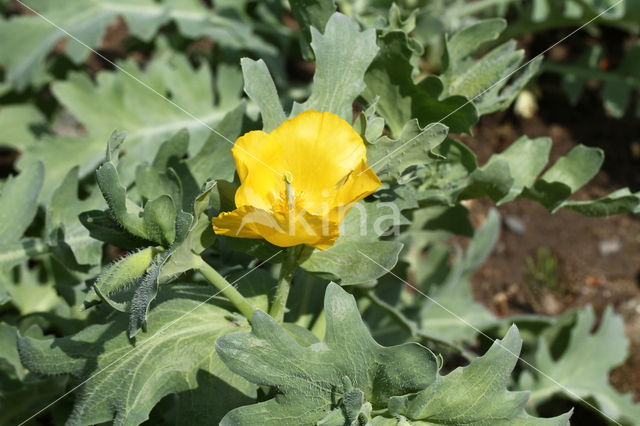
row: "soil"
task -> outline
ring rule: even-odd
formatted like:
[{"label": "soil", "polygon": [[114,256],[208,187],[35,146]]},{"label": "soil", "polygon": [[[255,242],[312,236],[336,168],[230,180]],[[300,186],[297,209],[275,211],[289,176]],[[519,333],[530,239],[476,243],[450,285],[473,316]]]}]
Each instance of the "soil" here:
[{"label": "soil", "polygon": [[[590,304],[599,312],[608,304],[625,319],[627,336],[631,339],[630,356],[626,362],[611,373],[611,382],[620,391],[633,393],[635,399],[640,401],[640,217],[636,215],[621,215],[604,218],[593,218],[562,210],[553,214],[530,200],[518,200],[498,208],[505,223],[497,248],[487,263],[473,278],[475,296],[498,315],[504,316],[519,313],[541,313],[553,315]],[[532,137],[549,136],[553,141],[550,164],[578,143],[603,149],[606,155],[603,169],[592,182],[575,194],[575,199],[586,200],[600,197],[626,185],[634,191],[640,190],[640,159],[637,150],[640,143],[640,121],[630,113],[619,121],[605,115],[597,88],[588,89],[577,106],[570,105],[563,94],[557,77],[545,75],[539,81],[539,114],[529,119],[519,117],[510,112],[484,117],[474,129],[473,135],[459,137],[476,152],[482,165],[493,152],[501,152],[521,135]],[[559,264],[546,280],[533,280],[527,262],[535,259],[540,249],[546,250]],[[492,206],[490,201],[482,200],[471,203],[472,219],[479,224]]]}]

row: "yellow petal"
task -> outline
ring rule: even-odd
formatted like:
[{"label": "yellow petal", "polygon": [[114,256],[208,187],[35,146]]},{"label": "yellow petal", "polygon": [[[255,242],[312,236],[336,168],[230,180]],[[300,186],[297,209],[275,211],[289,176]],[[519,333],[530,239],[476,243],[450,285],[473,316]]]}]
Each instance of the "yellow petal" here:
[{"label": "yellow petal", "polygon": [[295,191],[303,195],[306,208],[317,213],[328,210],[328,205],[335,196],[334,191],[344,180],[366,157],[366,148],[358,133],[344,120],[332,113],[309,110],[298,115],[292,119],[286,121],[270,134],[282,145],[283,167],[292,174]]},{"label": "yellow petal", "polygon": [[253,206],[269,210],[275,198],[277,198],[282,185],[282,147],[272,136],[262,131],[253,131],[245,134],[236,141],[232,149],[237,171],[241,184],[235,195],[235,202],[237,207],[244,206]]},{"label": "yellow petal", "polygon": [[356,203],[374,192],[381,184],[381,182],[373,170],[367,166],[366,161],[362,161],[353,171],[346,180],[344,184],[338,190],[338,194],[335,207],[342,208],[343,214],[339,220],[341,221],[345,213]]},{"label": "yellow petal", "polygon": [[219,235],[224,235],[241,238],[263,238],[275,245],[282,247],[288,247],[303,244],[321,249],[325,249],[333,245],[339,234],[338,223],[329,221],[326,217],[318,216],[302,211],[296,213],[292,212],[280,212],[272,213],[265,210],[249,206],[243,206],[231,212],[222,213],[212,220],[214,232]]},{"label": "yellow petal", "polygon": [[[268,222],[271,217],[266,211],[249,206],[243,206],[231,212],[224,212],[212,219],[213,228],[215,233],[219,235],[223,235],[241,238],[264,238],[259,231],[257,224],[262,221]],[[259,221],[258,216],[262,216]]]}]

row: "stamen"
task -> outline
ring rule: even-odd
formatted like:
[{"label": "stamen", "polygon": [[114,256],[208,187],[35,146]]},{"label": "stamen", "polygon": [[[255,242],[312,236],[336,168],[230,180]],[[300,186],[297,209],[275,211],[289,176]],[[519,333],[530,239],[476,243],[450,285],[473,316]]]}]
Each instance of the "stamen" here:
[{"label": "stamen", "polygon": [[293,185],[293,175],[288,171],[284,172],[285,189],[287,204],[289,210],[294,210],[294,205],[295,191]]}]

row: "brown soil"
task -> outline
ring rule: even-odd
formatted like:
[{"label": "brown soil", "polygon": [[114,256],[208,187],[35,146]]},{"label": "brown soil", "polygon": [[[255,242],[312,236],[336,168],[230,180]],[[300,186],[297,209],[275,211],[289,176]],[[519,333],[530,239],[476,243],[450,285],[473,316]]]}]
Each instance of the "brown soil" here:
[{"label": "brown soil", "polygon": [[[626,331],[632,342],[629,359],[612,373],[611,381],[618,390],[632,393],[640,401],[640,229],[640,217],[636,215],[621,215],[605,218],[589,218],[570,211],[562,211],[552,214],[536,203],[526,200],[518,200],[498,208],[503,217],[524,225],[525,233],[518,234],[513,227],[504,226],[498,246],[486,265],[475,275],[473,283],[476,297],[499,315],[532,312],[554,315],[590,304],[599,312],[609,303],[625,319]],[[588,92],[576,107],[567,104],[553,79],[542,78],[541,115],[526,120],[509,113],[491,115],[482,119],[474,131],[474,135],[460,138],[477,152],[481,165],[492,153],[502,151],[522,134],[532,137],[549,136],[553,141],[550,165],[578,143],[603,148],[608,156],[603,169],[590,184],[575,195],[576,199],[591,199],[603,196],[623,186],[628,186],[637,191],[640,184],[640,165],[633,153],[634,146],[640,141],[640,123],[629,114],[622,120],[615,120],[605,116],[596,92]],[[544,285],[531,280],[528,275],[527,258],[533,259],[539,249],[548,249],[558,262],[557,285]],[[493,203],[483,200],[471,203],[472,218],[479,224]],[[610,253],[601,252],[605,245],[619,248]]]}]

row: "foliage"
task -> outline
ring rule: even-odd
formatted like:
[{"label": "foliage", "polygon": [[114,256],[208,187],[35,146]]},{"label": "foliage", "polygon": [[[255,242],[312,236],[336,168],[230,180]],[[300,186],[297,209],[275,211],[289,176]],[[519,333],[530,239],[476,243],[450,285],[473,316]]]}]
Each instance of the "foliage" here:
[{"label": "foliage", "polygon": [[[607,113],[616,118],[622,118],[637,96],[639,86],[638,77],[638,43],[629,43],[623,52],[607,51],[607,47],[602,39],[602,31],[606,28],[613,28],[637,35],[640,18],[640,6],[637,2],[629,0],[609,0],[605,1],[591,0],[536,0],[528,2],[519,2],[511,0],[468,2],[449,1],[445,0],[426,5],[419,17],[422,23],[433,27],[436,22],[438,26],[454,31],[488,17],[511,16],[513,21],[498,40],[502,42],[525,35],[566,28],[566,33],[571,34],[577,28],[581,28],[588,23],[584,30],[592,35],[593,46],[587,47],[581,55],[557,62],[547,58],[542,66],[543,71],[557,74],[561,79],[568,98],[573,104],[577,103],[587,82],[598,81],[602,87],[601,94],[603,106]],[[426,40],[430,41],[433,50],[439,51],[443,49],[435,35],[425,30]],[[612,60],[618,64],[611,68],[609,54],[615,56],[621,54],[621,58]],[[636,109],[635,115],[640,114]]]},{"label": "foliage", "polygon": [[[458,135],[472,132],[480,117],[506,110],[540,70],[554,67],[540,59],[528,62],[513,36],[524,28],[544,28],[586,21],[612,3],[530,1],[532,8],[513,1],[290,1],[219,0],[213,3],[193,0],[97,1],[66,0],[59,3],[32,0],[4,6],[0,25],[0,108],[1,146],[18,157],[0,187],[0,423],[137,424],[143,423],[384,425],[469,424],[568,424],[571,411],[540,417],[536,409],[558,395],[631,425],[640,415],[638,405],[612,388],[607,375],[627,358],[629,345],[621,318],[607,307],[595,331],[596,315],[590,307],[555,318],[534,315],[500,318],[472,297],[471,277],[484,263],[499,240],[501,216],[492,208],[479,226],[472,225],[467,201],[484,197],[499,206],[523,197],[554,212],[562,208],[591,216],[640,213],[640,194],[624,188],[596,200],[576,201],[572,196],[594,177],[603,163],[603,151],[580,144],[550,164],[551,139],[522,136],[481,165]],[[263,241],[214,234],[210,219],[234,209],[239,179],[230,148],[238,137],[257,128],[270,133],[288,119],[311,109],[335,114],[355,129],[366,148],[367,164],[383,182],[376,192],[354,205],[341,221],[340,236],[329,249],[278,247]],[[630,102],[621,84],[633,84],[635,45],[615,78],[602,75],[606,103],[616,115]],[[607,12],[602,21],[624,27],[638,12],[634,2],[624,2],[624,9]],[[594,69],[565,73],[566,87],[575,95]],[[534,267],[549,276],[554,266],[541,257]],[[314,61],[306,81],[290,70],[310,65]]]},{"label": "foliage", "polygon": [[[215,386],[211,389],[220,400],[212,405],[220,409],[212,418],[219,417],[230,407],[249,400],[255,393],[255,388],[226,369],[211,347],[218,337],[241,327],[225,318],[229,314],[225,309],[208,302],[208,292],[201,286],[173,286],[171,295],[165,300],[158,303],[150,317],[151,326],[143,338],[137,339],[135,347],[131,345],[126,334],[126,318],[121,318],[107,324],[93,325],[70,337],[38,339],[26,337],[18,338],[18,347],[24,366],[33,372],[43,374],[69,374],[83,378],[95,376],[84,384],[68,421],[72,424],[95,424],[113,419],[115,423],[129,423],[138,424],[145,420],[153,407],[163,396],[196,388],[202,379],[213,374]],[[189,347],[187,355],[182,349],[183,345]]]},{"label": "foliage", "polygon": [[[292,424],[400,424],[404,421],[444,424],[456,421],[481,423],[490,419],[499,419],[506,424],[567,424],[568,415],[544,421],[527,416],[523,410],[527,393],[510,394],[505,387],[517,358],[521,342],[516,328],[511,329],[504,342],[496,341],[489,352],[466,367],[440,377],[438,359],[429,350],[415,343],[386,347],[379,346],[371,337],[359,316],[355,300],[337,285],[332,283],[327,288],[324,305],[327,318],[326,334],[321,342],[314,336],[296,339],[270,317],[259,311],[254,314],[251,333],[233,333],[217,340],[216,350],[231,370],[257,384],[275,386],[279,392],[272,400],[232,410],[223,420],[222,424],[253,424],[258,417],[263,424]],[[487,376],[493,377],[488,386],[485,381]],[[472,390],[461,394],[461,387]]]},{"label": "foliage", "polygon": [[0,24],[0,37],[9,45],[20,43],[22,49],[3,49],[0,59],[0,63],[6,67],[8,81],[21,91],[32,81],[46,79],[44,65],[47,54],[66,36],[72,38],[60,48],[72,61],[79,64],[85,62],[92,51],[86,47],[97,48],[104,37],[108,26],[119,16],[123,19],[132,35],[146,42],[156,34],[160,27],[170,21],[174,21],[181,33],[190,38],[209,36],[222,45],[237,49],[256,50],[264,54],[274,53],[274,48],[255,35],[251,24],[227,18],[222,13],[214,14],[201,3],[193,0],[155,2],[151,0],[145,0],[132,7],[129,2],[116,0],[112,2],[66,0],[55,5],[41,0],[23,1],[21,6],[44,16],[46,20],[34,15],[17,16]]},{"label": "foliage", "polygon": [[[410,420],[428,423],[444,423],[457,422],[477,424],[488,422],[495,424],[553,424],[560,425],[567,424],[570,413],[551,419],[536,419],[525,413],[523,408],[528,397],[528,393],[510,392],[506,390],[511,371],[516,362],[522,342],[514,325],[502,341],[496,340],[486,354],[472,361],[468,366],[459,368],[443,377],[437,379],[427,388],[413,395],[393,398],[390,404],[390,412],[398,414],[403,414]],[[459,392],[461,388],[469,390],[466,392]]]},{"label": "foliage", "polygon": [[265,402],[236,409],[225,417],[222,424],[251,424],[258,418],[265,424],[309,424],[342,417],[344,409],[346,415],[342,422],[352,422],[368,416],[368,411],[384,408],[391,396],[405,394],[422,388],[433,379],[438,367],[435,355],[425,348],[413,343],[387,348],[381,347],[370,337],[364,324],[360,319],[355,300],[336,284],[329,284],[325,297],[325,309],[327,320],[326,334],[322,342],[303,329],[297,340],[269,316],[259,311],[253,314],[251,333],[235,333],[217,341],[216,351],[231,370],[257,384],[273,386],[279,390],[276,398]]},{"label": "foliage", "polygon": [[[572,326],[566,348],[559,356],[553,356],[551,349],[562,327],[567,325],[561,322],[550,329],[540,340],[534,358],[534,364],[538,370],[532,374],[528,373],[522,375],[519,382],[521,387],[532,390],[531,397],[540,401],[547,399],[556,392],[562,392],[570,399],[585,398],[592,398],[610,419],[629,422],[634,422],[640,413],[640,407],[633,402],[631,395],[623,395],[612,388],[608,381],[608,371],[621,364],[627,358],[629,343],[624,333],[624,324],[621,317],[617,315],[608,307],[603,314],[597,329],[593,332],[595,324],[595,315],[591,306],[575,313],[575,322]],[[594,353],[592,348],[598,348],[599,353]],[[581,365],[580,371],[576,369],[575,365]]]},{"label": "foliage", "polygon": [[[596,79],[602,81],[602,95],[604,108],[612,117],[622,118],[632,102],[633,96],[640,88],[640,79],[636,76],[640,75],[640,63],[638,59],[640,52],[640,43],[635,42],[626,52],[620,64],[613,70],[602,70],[603,59],[603,51],[602,46],[597,45],[585,52],[581,58],[572,64],[552,63],[546,64],[545,69],[562,75],[564,89],[573,104],[578,102],[587,82]],[[636,116],[640,116],[640,110],[636,110]]]},{"label": "foliage", "polygon": [[[128,136],[128,150],[132,155],[123,158],[122,170],[124,183],[128,184],[133,180],[137,162],[134,157],[143,157],[150,161],[158,150],[157,141],[169,138],[182,129],[189,131],[192,154],[202,147],[212,128],[219,131],[216,127],[226,120],[237,122],[232,116],[237,108],[242,108],[238,97],[242,81],[233,78],[227,79],[226,75],[233,74],[234,70],[223,67],[219,70],[218,96],[215,95],[210,68],[206,64],[195,70],[185,58],[167,50],[157,56],[149,63],[144,71],[132,62],[121,63],[122,70],[98,72],[95,84],[86,74],[72,73],[66,81],[58,81],[52,84],[52,90],[58,101],[70,111],[87,132],[78,136],[49,136],[26,146],[24,156],[20,158],[18,165],[20,169],[31,168],[34,162],[43,160],[48,171],[49,183],[44,192],[50,193],[52,185],[63,178],[67,171],[77,165],[82,178],[93,172],[104,159],[104,142],[115,129],[127,128]],[[90,108],[96,98],[101,99],[101,110]],[[170,96],[174,104],[159,101],[165,96]],[[229,141],[219,141],[230,145]],[[227,139],[237,136],[232,134]]]}]

